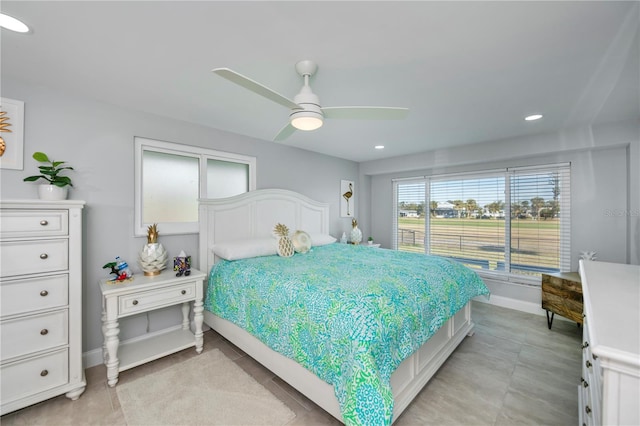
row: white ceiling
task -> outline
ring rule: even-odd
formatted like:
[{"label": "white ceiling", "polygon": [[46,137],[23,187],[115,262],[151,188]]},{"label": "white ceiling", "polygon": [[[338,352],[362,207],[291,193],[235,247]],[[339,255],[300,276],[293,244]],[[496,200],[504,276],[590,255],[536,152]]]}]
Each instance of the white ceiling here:
[{"label": "white ceiling", "polygon": [[[303,83],[293,67],[298,60],[313,59],[320,67],[310,84],[324,106],[362,105],[410,107],[409,118],[400,121],[326,120],[321,130],[297,133],[282,143],[358,162],[590,124],[640,118],[639,3],[603,1],[495,2],[278,2],[150,1],[108,2],[2,1],[2,11],[23,20],[34,30],[25,36],[2,29],[1,75],[122,106],[230,131],[270,142],[288,120],[288,109],[235,85],[211,72],[214,67],[229,67],[292,99]],[[523,116],[542,112],[544,119],[525,123]],[[378,143],[386,146],[381,152],[373,149]]]}]

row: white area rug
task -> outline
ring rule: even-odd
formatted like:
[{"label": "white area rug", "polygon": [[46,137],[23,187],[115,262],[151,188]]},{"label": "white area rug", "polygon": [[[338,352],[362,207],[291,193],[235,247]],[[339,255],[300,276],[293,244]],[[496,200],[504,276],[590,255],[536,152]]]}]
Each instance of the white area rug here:
[{"label": "white area rug", "polygon": [[218,350],[214,349],[158,372],[135,380],[117,385],[116,390],[128,426],[141,425],[284,425],[295,417],[294,413],[283,403]]}]

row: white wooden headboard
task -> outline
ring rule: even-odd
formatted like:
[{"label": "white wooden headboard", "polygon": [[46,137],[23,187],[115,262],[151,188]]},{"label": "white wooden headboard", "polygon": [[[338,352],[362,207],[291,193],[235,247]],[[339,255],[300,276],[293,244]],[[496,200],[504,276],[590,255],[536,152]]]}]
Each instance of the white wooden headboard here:
[{"label": "white wooden headboard", "polygon": [[215,262],[216,258],[211,248],[216,243],[242,239],[255,238],[271,236],[273,228],[276,223],[284,223],[291,231],[303,230],[311,234],[318,233],[329,234],[329,204],[315,201],[301,194],[292,191],[280,189],[263,189],[249,192],[232,197],[220,199],[199,199],[199,268],[208,273]]}]

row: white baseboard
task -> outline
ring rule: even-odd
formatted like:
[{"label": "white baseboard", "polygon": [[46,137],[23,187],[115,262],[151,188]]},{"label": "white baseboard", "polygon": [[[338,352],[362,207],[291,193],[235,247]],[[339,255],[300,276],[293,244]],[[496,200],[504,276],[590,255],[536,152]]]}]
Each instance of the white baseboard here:
[{"label": "white baseboard", "polygon": [[[490,304],[497,306],[516,310],[537,315],[546,316],[546,310],[542,309],[539,304],[495,295],[491,295],[489,299],[484,296],[479,296],[473,299],[475,301]],[[554,317],[554,321],[556,319],[567,321],[572,321],[559,315]]]}]

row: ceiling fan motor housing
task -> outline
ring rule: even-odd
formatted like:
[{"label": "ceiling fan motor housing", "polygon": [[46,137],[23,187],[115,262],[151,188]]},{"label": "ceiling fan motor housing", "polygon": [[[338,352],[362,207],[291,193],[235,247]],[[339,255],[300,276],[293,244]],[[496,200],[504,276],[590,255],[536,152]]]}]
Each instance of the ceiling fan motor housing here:
[{"label": "ceiling fan motor housing", "polygon": [[304,109],[292,109],[289,116],[290,121],[293,126],[301,130],[314,130],[322,126],[324,116],[321,109],[318,96],[313,93],[308,85],[304,85],[299,94],[294,97],[294,102]]}]

